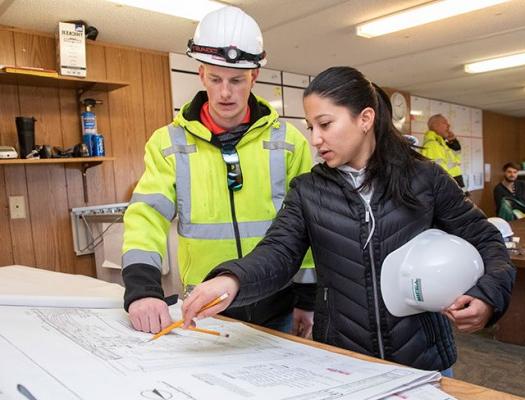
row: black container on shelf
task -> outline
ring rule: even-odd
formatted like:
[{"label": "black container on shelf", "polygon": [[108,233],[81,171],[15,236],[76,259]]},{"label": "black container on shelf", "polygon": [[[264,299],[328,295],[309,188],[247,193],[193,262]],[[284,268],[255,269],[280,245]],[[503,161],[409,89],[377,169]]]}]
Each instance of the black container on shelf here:
[{"label": "black container on shelf", "polygon": [[36,119],[33,117],[25,117],[19,116],[15,118],[16,120],[16,124],[18,136],[20,158],[26,158],[28,154],[32,151],[35,146],[35,125]]}]

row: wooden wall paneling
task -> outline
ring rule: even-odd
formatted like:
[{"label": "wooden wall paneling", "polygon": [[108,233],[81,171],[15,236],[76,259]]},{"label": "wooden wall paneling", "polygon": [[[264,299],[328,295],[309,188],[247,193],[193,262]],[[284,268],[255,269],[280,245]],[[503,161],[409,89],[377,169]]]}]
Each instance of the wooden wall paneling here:
[{"label": "wooden wall paneling", "polygon": [[0,167],[0,245],[1,243],[0,252],[0,266],[11,265],[15,262],[14,261],[12,250],[12,242],[11,231],[9,221],[10,215],[9,217],[8,199],[5,182],[4,171],[4,167]]},{"label": "wooden wall paneling", "polygon": [[[116,202],[114,170],[114,162],[106,162],[96,167],[90,168],[87,172],[87,177],[89,201],[89,205],[113,203]],[[89,91],[81,95],[81,98],[94,98],[102,101],[102,104],[96,106],[94,111],[96,115],[98,132],[104,136],[104,140],[105,154],[108,156],[113,155],[109,108],[109,98],[107,92],[97,91]],[[107,79],[105,46],[88,41],[87,48],[87,74],[89,78],[96,79]]]},{"label": "wooden wall paneling", "polygon": [[[26,166],[27,190],[36,265],[43,268],[65,272],[74,272],[74,260],[71,249],[71,238],[68,208],[67,189],[64,165],[58,164],[46,166],[37,165],[33,166]],[[25,116],[34,116],[37,120],[35,131],[35,143],[40,144],[48,144],[58,146],[64,146],[61,122],[59,92],[57,88],[46,88],[19,86],[20,113]],[[48,68],[55,68],[55,42],[53,38],[16,32],[15,36],[15,52],[17,64]]]},{"label": "wooden wall paneling", "polygon": [[16,128],[15,117],[19,115],[18,90],[17,85],[6,85],[0,84],[0,145],[8,146],[12,146],[19,152],[18,140]]},{"label": "wooden wall paneling", "polygon": [[0,64],[9,65],[15,65],[14,43],[14,39],[13,32],[0,28]]},{"label": "wooden wall paneling", "polygon": [[480,208],[486,213],[486,212],[484,208],[485,207],[483,203],[483,196],[484,190],[477,190],[473,191],[470,191],[470,200],[476,205]]},{"label": "wooden wall paneling", "polygon": [[106,55],[107,75],[108,79],[121,80],[129,82],[129,86],[108,93],[109,103],[112,149],[113,155],[117,158],[114,162],[115,172],[116,198],[118,202],[129,201],[132,191],[143,171],[143,151],[146,139],[146,133],[144,117],[144,106],[142,84],[141,57],[140,52],[133,50],[106,47]]},{"label": "wooden wall paneling", "polygon": [[171,75],[169,65],[169,55],[165,55],[162,60],[163,64],[162,71],[163,69],[164,90],[165,106],[165,110],[167,121],[170,122],[173,120],[173,108],[171,96]]},{"label": "wooden wall paneling", "polygon": [[23,196],[26,200],[26,208],[27,218],[23,219],[19,219],[9,220],[12,242],[13,263],[16,264],[31,266],[36,266],[33,236],[31,227],[32,223],[28,200],[29,200],[26,181],[25,168],[23,165],[15,165],[11,166],[4,166],[4,171],[6,191],[9,195],[18,196]]},{"label": "wooden wall paneling", "polygon": [[[101,165],[89,169],[87,172],[88,194],[89,198],[88,205],[111,203],[116,201],[115,191],[114,170],[113,162],[106,162]],[[97,105],[94,110],[97,120],[97,124],[98,132],[103,135],[104,139],[105,154],[113,156],[109,109],[109,98],[107,92],[99,91],[89,91],[82,94],[80,98],[93,98],[102,101],[102,104]],[[105,47],[88,40],[87,49],[87,74],[90,79],[107,79]],[[70,207],[75,207],[84,205],[83,198],[75,200],[75,206],[70,202]]]},{"label": "wooden wall paneling", "polygon": [[[13,115],[17,115],[17,112],[9,112],[14,109],[18,110],[17,89],[16,85],[2,85],[0,87],[0,111],[0,144],[12,146],[18,149],[17,141],[15,121],[11,116]],[[9,65],[15,65],[14,41],[14,37],[11,31],[0,29],[0,64]]]},{"label": "wooden wall paneling", "polygon": [[521,161],[525,161],[525,116],[524,118],[520,118],[519,122],[520,128],[520,159]]},{"label": "wooden wall paneling", "polygon": [[[62,142],[65,147],[70,147],[81,142],[81,135],[78,98],[75,90],[69,89],[60,89],[59,94],[60,123],[62,130]],[[80,166],[75,164],[64,164],[68,203],[66,209],[83,206],[83,187]],[[66,241],[61,243],[62,251],[69,253],[66,258],[71,260],[71,268],[75,273],[92,276],[95,276],[95,265],[93,257],[89,255],[77,257],[74,253],[72,230],[70,223],[67,230],[68,233]]]},{"label": "wooden wall paneling", "polygon": [[106,65],[105,56],[105,47],[89,40],[87,41],[86,52],[87,78],[92,79],[100,79],[102,80],[107,79]]},{"label": "wooden wall paneling", "polygon": [[502,180],[503,174],[501,168],[507,162],[511,161],[520,162],[520,143],[519,122],[518,118],[503,115],[487,111],[483,111],[483,132],[484,130],[483,142],[484,162],[491,165],[491,177],[490,182],[485,182],[485,186],[478,204],[483,211],[489,216],[495,216],[496,212],[493,196],[493,188]]},{"label": "wooden wall paneling", "polygon": [[[18,142],[16,132],[16,128],[14,116],[18,115],[18,110],[17,85],[7,85],[1,84],[0,89],[0,145],[5,145],[12,146],[18,149]],[[13,33],[6,30],[0,30],[0,64],[9,65],[15,65],[14,41]]]},{"label": "wooden wall paneling", "polygon": [[[116,202],[114,173],[114,162],[108,161],[87,170],[88,200],[88,204],[85,204],[83,196],[81,197],[70,198],[70,207],[78,207]],[[97,105],[94,110],[97,120],[97,128],[99,133],[103,135],[104,139],[105,154],[109,156],[113,155],[109,109],[109,100],[107,92],[91,91],[85,93],[81,98],[93,98],[102,101],[102,104]],[[78,173],[78,177],[73,181],[68,180],[68,184],[78,185],[79,190],[75,190],[75,194],[82,194],[82,181],[79,169],[74,173]],[[78,135],[75,139],[78,144],[82,139],[81,131],[79,127]]]},{"label": "wooden wall paneling", "polygon": [[69,224],[66,183],[63,165],[53,165],[47,166],[31,165],[26,167],[27,171],[28,197],[30,210],[36,262],[37,267],[61,272],[74,273],[74,261],[71,250],[71,234]]},{"label": "wooden wall paneling", "polygon": [[14,35],[15,48],[16,66],[22,66],[39,67],[43,68],[56,69],[56,54],[55,41],[53,38],[27,33],[15,32]]},{"label": "wooden wall paneling", "polygon": [[[0,252],[0,265],[6,265],[13,264],[14,260],[12,247],[13,239],[11,232],[12,228],[8,207],[8,196],[13,194],[10,190],[10,179],[14,179],[16,183],[25,182],[25,170],[23,166],[15,169],[16,175],[5,175],[5,170],[11,168],[2,166],[0,169],[0,241],[3,245]],[[19,113],[17,87],[13,85],[0,85],[0,144],[12,146],[18,149],[18,143],[16,131],[15,118]],[[23,231],[24,224],[16,220],[14,232],[17,238],[21,230]]]},{"label": "wooden wall paneling", "polygon": [[[143,153],[146,140],[155,129],[169,122],[172,116],[168,60],[167,54],[88,42],[87,50],[88,76],[94,79],[122,80],[130,83],[129,87],[110,92],[88,92],[83,95],[101,99],[105,103],[96,109],[99,132],[105,136],[106,154],[117,156],[117,163],[107,162],[88,170],[89,205],[129,200],[133,188],[143,171]],[[37,266],[60,271],[94,275],[93,256],[76,257],[73,252],[69,212],[72,207],[83,206],[82,183],[79,167],[58,165],[6,166],[0,168],[0,241],[12,244],[1,253],[0,264],[14,263]],[[0,85],[0,144],[17,145],[14,117],[18,115],[33,116],[38,120],[36,124],[36,143],[69,147],[81,141],[80,110],[76,92],[68,89]],[[0,27],[0,64],[56,68],[55,41],[53,36]],[[26,198],[28,218],[17,220],[8,220],[7,200],[9,195],[21,195]]]},{"label": "wooden wall paneling", "polygon": [[[23,219],[11,220],[8,209],[8,195],[23,195],[27,200],[27,192],[25,170],[24,166],[5,166],[0,168],[0,202],[2,208],[0,214],[0,237],[2,245],[0,260],[1,265],[17,264],[34,265],[35,262],[30,220],[29,218]],[[18,143],[16,131],[15,118],[19,113],[18,89],[16,85],[0,85],[0,144],[13,146],[18,149]],[[13,32],[8,30],[0,29],[0,64],[12,65],[16,64]]]},{"label": "wooden wall paneling", "polygon": [[165,93],[167,87],[169,90],[169,81],[165,81],[165,64],[163,61],[168,57],[147,53],[143,53],[141,57],[142,65],[142,80],[144,103],[144,110],[145,126],[147,138],[157,129],[169,123],[171,119],[169,114],[166,114],[166,100]]}]

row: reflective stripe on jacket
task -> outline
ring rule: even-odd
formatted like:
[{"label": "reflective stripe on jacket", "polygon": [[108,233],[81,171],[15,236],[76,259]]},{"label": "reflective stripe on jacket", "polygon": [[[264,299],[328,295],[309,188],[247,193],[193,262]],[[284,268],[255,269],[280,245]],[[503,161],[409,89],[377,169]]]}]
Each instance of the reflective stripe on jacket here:
[{"label": "reflective stripe on jacket", "polygon": [[421,150],[421,154],[430,159],[439,165],[448,172],[450,176],[455,177],[462,175],[461,164],[461,157],[459,152],[456,152],[447,146],[445,139],[433,131],[430,130],[425,133],[423,145],[423,149]]},{"label": "reflective stripe on jacket", "polygon": [[[174,217],[178,215],[178,261],[181,278],[185,286],[199,284],[213,267],[226,260],[239,258],[235,234],[239,236],[242,255],[249,253],[262,238],[280,209],[292,178],[310,170],[312,164],[309,146],[304,136],[293,126],[279,121],[277,112],[263,99],[257,97],[257,101],[269,109],[270,113],[262,117],[251,126],[236,146],[243,177],[243,187],[232,195],[237,228],[234,223],[225,162],[218,147],[211,143],[212,133],[198,121],[185,119],[184,112],[190,104],[184,106],[171,124],[156,131],[146,145],[145,171],[136,187],[124,218],[125,228],[123,251],[123,268],[135,264],[148,264],[160,269],[162,258],[166,251],[168,230]],[[297,277],[300,283],[315,283],[312,256],[307,256],[302,264],[304,269]]]}]

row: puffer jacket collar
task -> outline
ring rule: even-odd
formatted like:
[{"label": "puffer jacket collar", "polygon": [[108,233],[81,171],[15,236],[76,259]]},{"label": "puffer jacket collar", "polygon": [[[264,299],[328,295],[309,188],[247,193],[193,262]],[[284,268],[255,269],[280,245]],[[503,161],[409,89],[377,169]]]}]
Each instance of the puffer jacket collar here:
[{"label": "puffer jacket collar", "polygon": [[[312,169],[312,173],[335,183],[341,188],[349,204],[353,204],[355,206],[357,204],[362,205],[363,201],[353,186],[349,183],[338,169],[327,166],[325,163],[315,165]],[[376,183],[374,186],[374,193],[370,202],[370,204],[373,208],[377,207],[377,199],[382,197],[383,189]]]}]

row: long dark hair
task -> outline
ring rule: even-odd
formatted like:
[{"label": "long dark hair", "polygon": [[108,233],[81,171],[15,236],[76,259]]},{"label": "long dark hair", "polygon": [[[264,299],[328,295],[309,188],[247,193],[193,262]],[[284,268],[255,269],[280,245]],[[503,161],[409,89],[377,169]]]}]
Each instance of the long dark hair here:
[{"label": "long dark hair", "polygon": [[392,123],[392,106],[386,93],[378,86],[372,83],[360,72],[353,68],[345,66],[341,67],[332,67],[319,74],[304,91],[304,97],[314,94],[330,100],[336,105],[346,107],[355,118],[364,108],[371,107],[375,112],[374,130],[376,142],[376,146],[369,160],[366,168],[365,179],[360,188],[369,189],[375,180],[385,188],[380,198],[386,199],[391,198],[395,203],[412,208],[419,207],[420,203],[410,188],[410,179],[411,173],[414,169],[414,160],[425,158],[415,151]]}]

